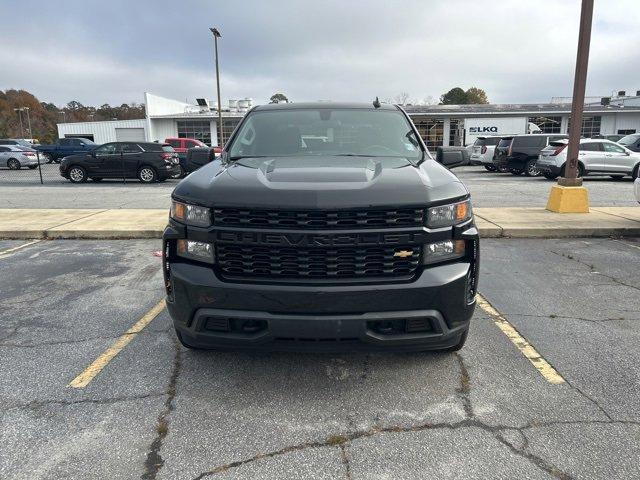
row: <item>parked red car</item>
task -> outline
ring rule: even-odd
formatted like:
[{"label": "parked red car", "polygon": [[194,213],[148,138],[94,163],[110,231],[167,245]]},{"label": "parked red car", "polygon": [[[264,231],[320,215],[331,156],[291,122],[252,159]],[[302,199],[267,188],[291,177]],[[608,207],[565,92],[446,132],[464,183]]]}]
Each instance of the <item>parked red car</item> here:
[{"label": "parked red car", "polygon": [[189,148],[198,147],[207,147],[206,144],[196,139],[190,138],[166,138],[164,142],[170,144],[174,149],[181,157],[185,157],[187,152]]}]

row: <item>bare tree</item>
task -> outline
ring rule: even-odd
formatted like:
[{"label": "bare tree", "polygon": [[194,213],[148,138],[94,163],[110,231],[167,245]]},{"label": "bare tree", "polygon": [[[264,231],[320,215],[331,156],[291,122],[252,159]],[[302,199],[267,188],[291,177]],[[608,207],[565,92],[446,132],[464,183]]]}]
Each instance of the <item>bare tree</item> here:
[{"label": "bare tree", "polygon": [[402,105],[406,105],[408,101],[410,96],[408,92],[402,92],[400,93],[394,97],[394,102],[397,104]]}]

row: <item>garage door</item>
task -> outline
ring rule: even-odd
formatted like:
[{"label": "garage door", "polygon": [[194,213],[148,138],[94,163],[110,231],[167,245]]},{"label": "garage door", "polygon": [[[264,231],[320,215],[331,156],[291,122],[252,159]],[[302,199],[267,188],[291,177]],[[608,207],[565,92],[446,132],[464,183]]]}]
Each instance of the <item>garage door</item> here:
[{"label": "garage door", "polygon": [[145,128],[115,128],[116,138],[117,141],[145,141]]}]

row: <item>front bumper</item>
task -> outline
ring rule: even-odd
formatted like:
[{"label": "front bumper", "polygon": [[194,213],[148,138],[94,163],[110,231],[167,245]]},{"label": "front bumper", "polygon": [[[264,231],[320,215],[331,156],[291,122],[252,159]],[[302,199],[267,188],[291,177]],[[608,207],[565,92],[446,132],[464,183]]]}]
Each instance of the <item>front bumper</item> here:
[{"label": "front bumper", "polygon": [[544,174],[550,175],[559,176],[561,172],[561,167],[558,166],[554,164],[544,163],[539,162],[541,161],[537,161],[536,166],[541,173]]},{"label": "front bumper", "polygon": [[350,350],[437,350],[456,345],[467,329],[475,307],[475,301],[467,302],[469,286],[477,287],[478,261],[476,238],[473,257],[468,260],[424,268],[410,281],[384,283],[354,283],[309,285],[303,284],[231,282],[220,278],[212,267],[181,260],[164,264],[168,289],[167,306],[175,327],[186,343],[201,348],[337,351]]},{"label": "front bumper", "polygon": [[180,164],[168,164],[163,168],[158,169],[158,175],[159,179],[168,179],[180,174],[181,172]]}]

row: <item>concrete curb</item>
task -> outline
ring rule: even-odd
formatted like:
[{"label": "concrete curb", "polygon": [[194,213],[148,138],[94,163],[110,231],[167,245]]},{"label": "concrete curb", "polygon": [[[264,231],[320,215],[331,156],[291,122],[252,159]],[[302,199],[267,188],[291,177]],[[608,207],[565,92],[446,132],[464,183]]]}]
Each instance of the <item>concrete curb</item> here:
[{"label": "concrete curb", "polygon": [[[0,209],[0,239],[91,239],[95,240],[126,239],[160,239],[167,222],[167,211],[163,209],[62,210],[50,209]],[[475,208],[476,222],[482,238],[548,238],[640,236],[640,207],[596,207],[587,214],[556,214],[540,208]]]}]

